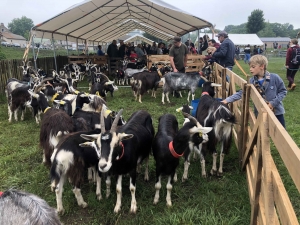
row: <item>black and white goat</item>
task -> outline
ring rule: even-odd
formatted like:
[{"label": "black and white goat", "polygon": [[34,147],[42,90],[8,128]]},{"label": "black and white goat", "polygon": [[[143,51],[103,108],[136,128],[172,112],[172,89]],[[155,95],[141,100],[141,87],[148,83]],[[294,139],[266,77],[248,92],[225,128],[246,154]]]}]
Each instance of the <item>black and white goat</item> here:
[{"label": "black and white goat", "polygon": [[29,68],[30,70],[31,66],[29,66],[30,61],[29,60],[26,64],[25,61],[22,61],[23,65],[19,67],[23,68],[21,69],[23,70],[22,73],[23,76],[22,81],[29,82],[30,82],[30,77],[31,79]]},{"label": "black and white goat", "polygon": [[189,147],[189,145],[194,144],[199,144],[207,140],[207,133],[213,129],[208,127],[203,127],[197,122],[195,118],[189,116],[190,121],[186,122],[180,130],[178,130],[178,124],[177,120],[175,116],[171,114],[165,114],[159,118],[158,130],[156,134],[152,145],[152,149],[153,153],[156,163],[156,180],[155,187],[156,191],[153,204],[157,204],[159,200],[159,192],[161,188],[161,175],[168,175],[167,191],[167,195],[166,199],[167,203],[167,206],[172,206],[171,197],[171,193],[173,181],[175,175],[175,181],[177,178],[176,173],[176,169],[179,163],[179,159]]},{"label": "black and white goat", "polygon": [[[84,143],[93,147],[100,153],[100,157],[98,167],[99,171],[104,173],[108,172],[113,175],[117,175],[117,183],[116,187],[117,195],[117,201],[114,210],[115,214],[119,212],[121,208],[122,186],[122,176],[129,173],[130,177],[130,190],[132,198],[130,212],[136,214],[137,206],[135,195],[136,187],[136,171],[137,167],[144,159],[146,162],[145,180],[149,180],[148,171],[148,160],[151,149],[151,145],[154,135],[154,130],[151,117],[148,112],[141,110],[134,113],[132,115],[126,124],[118,129],[116,127],[118,119],[122,112],[122,109],[118,114],[109,132],[101,129],[101,134],[97,135],[83,135],[81,136],[89,140],[96,140],[93,142]],[[104,118],[101,113],[101,128],[104,126]]]},{"label": "black and white goat", "polygon": [[[223,174],[223,162],[225,154],[229,153],[231,142],[232,132],[232,128],[236,120],[234,114],[229,110],[228,106],[213,98],[215,93],[214,88],[216,86],[222,86],[211,82],[204,82],[202,89],[202,94],[198,106],[196,113],[196,117],[202,126],[206,126],[213,127],[213,131],[208,134],[209,138],[208,142],[203,144],[200,156],[200,158],[202,169],[202,176],[206,177],[205,165],[205,161],[204,156],[207,150],[213,155],[213,166],[210,172],[211,172],[212,176],[216,174],[220,176]],[[216,164],[218,154],[216,148],[217,142],[221,142],[220,157],[220,163],[218,171]]]},{"label": "black and white goat", "polygon": [[156,91],[161,80],[163,76],[166,72],[169,72],[169,68],[170,67],[166,66],[161,68],[160,68],[153,72],[144,71],[139,73],[133,74],[133,79],[132,88],[135,96],[135,100],[140,99],[138,100],[141,104],[142,103],[141,99],[142,95],[148,91],[148,90],[152,90],[151,97],[157,98],[156,97]]},{"label": "black and white goat", "polygon": [[39,197],[33,194],[17,190],[10,189],[0,194],[0,224],[12,225],[15,224],[29,224],[36,225],[40,224],[55,225],[60,225],[61,223],[55,210],[47,204],[47,202]]},{"label": "black and white goat", "polygon": [[[99,130],[95,130],[88,132],[78,132],[69,134],[64,137],[59,143],[52,157],[53,161],[50,172],[51,182],[51,190],[56,192],[57,210],[58,213],[63,213],[64,211],[62,200],[63,186],[67,178],[74,188],[73,187],[73,192],[77,200],[78,205],[86,209],[87,205],[82,196],[80,187],[84,180],[84,174],[87,168],[93,167],[96,171],[99,160],[100,154],[95,148],[91,147],[81,147],[80,145],[85,142],[85,139],[80,136],[83,135],[98,135]],[[98,173],[96,173],[96,193],[98,200],[102,199],[101,190],[101,179]]]}]

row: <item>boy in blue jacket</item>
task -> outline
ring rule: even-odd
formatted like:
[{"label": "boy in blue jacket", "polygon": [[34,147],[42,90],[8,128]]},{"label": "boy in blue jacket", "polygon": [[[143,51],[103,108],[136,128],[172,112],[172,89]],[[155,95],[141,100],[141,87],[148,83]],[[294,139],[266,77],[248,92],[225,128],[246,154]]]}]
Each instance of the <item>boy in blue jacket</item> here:
[{"label": "boy in blue jacket", "polygon": [[[285,97],[287,93],[287,90],[285,86],[283,81],[279,75],[271,73],[266,70],[267,69],[268,61],[266,57],[262,55],[255,55],[250,58],[249,64],[250,66],[250,73],[254,76],[250,78],[250,83],[254,85],[267,103],[270,109],[274,111],[275,115],[279,121],[285,129],[285,123],[284,116],[285,110],[282,101]],[[225,105],[226,104],[242,99],[242,89],[234,94],[228,97],[222,101]],[[256,108],[254,113],[257,114]]]}]

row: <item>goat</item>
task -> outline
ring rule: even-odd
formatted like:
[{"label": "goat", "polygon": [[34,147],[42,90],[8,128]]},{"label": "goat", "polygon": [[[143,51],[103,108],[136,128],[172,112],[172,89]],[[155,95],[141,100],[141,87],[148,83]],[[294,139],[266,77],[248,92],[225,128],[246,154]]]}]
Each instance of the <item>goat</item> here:
[{"label": "goat", "polygon": [[[59,143],[55,150],[55,153],[53,154],[52,161],[53,161],[50,172],[51,182],[51,190],[54,191],[54,189],[56,194],[57,208],[57,213],[63,213],[64,211],[62,200],[62,195],[64,182],[68,178],[70,182],[74,187],[73,192],[77,200],[78,205],[86,209],[87,204],[84,200],[81,194],[80,184],[83,182],[85,169],[92,167],[96,170],[100,155],[98,151],[91,147],[83,147],[79,146],[86,140],[80,136],[83,135],[90,135],[101,132],[97,130],[86,132],[78,132],[66,135]],[[98,173],[96,175],[97,186],[96,189],[96,193],[98,200],[102,199],[100,187],[101,187],[101,180]]]},{"label": "goat", "polygon": [[48,205],[46,201],[35,195],[30,193],[12,189],[9,189],[0,195],[0,224],[24,224],[39,225],[43,224],[52,225],[59,225],[61,224],[57,214],[53,208]]},{"label": "goat", "polygon": [[117,176],[117,184],[116,188],[117,192],[117,201],[114,210],[115,214],[119,212],[121,208],[122,184],[122,175],[129,173],[130,177],[130,191],[132,195],[130,213],[136,213],[137,205],[135,195],[136,187],[136,173],[137,165],[141,163],[145,158],[146,162],[145,180],[149,180],[148,171],[148,161],[154,134],[154,130],[151,117],[148,112],[141,110],[134,113],[132,115],[126,124],[117,130],[116,124],[118,119],[122,112],[122,110],[120,110],[112,126],[110,131],[106,131],[103,129],[104,125],[104,118],[101,113],[101,133],[98,135],[81,135],[88,140],[96,140],[93,142],[88,142],[84,145],[88,145],[96,149],[101,153],[98,166],[100,172],[104,173],[108,172]]},{"label": "goat", "polygon": [[189,116],[190,121],[184,124],[184,126],[178,131],[178,124],[177,120],[175,116],[171,114],[165,114],[159,118],[158,130],[153,141],[152,149],[156,164],[156,180],[155,187],[156,191],[153,204],[157,204],[159,200],[159,193],[161,186],[161,176],[164,174],[168,176],[167,191],[167,195],[166,199],[167,203],[167,206],[172,206],[171,198],[171,194],[172,186],[177,167],[179,163],[179,157],[183,155],[188,148],[190,144],[195,142],[200,143],[206,141],[207,137],[206,133],[210,131],[213,128],[202,127],[197,123],[196,119]]},{"label": "goat", "polygon": [[165,104],[164,99],[165,95],[169,104],[170,102],[169,97],[169,93],[173,91],[188,90],[189,90],[187,101],[189,102],[189,98],[191,93],[192,95],[192,100],[194,100],[195,92],[198,86],[199,81],[201,78],[200,73],[188,74],[175,72],[171,72],[165,75],[164,74],[165,82],[163,86],[162,99],[162,104]]},{"label": "goat", "polygon": [[140,73],[137,73],[133,75],[134,80],[132,86],[134,93],[136,101],[138,97],[139,98],[139,102],[142,103],[141,98],[142,95],[146,92],[151,89],[153,91],[152,92],[151,96],[155,98],[156,98],[156,91],[158,87],[160,81],[163,75],[168,71],[168,67],[167,66],[159,69],[158,68],[156,72],[149,72],[145,71]]},{"label": "goat", "polygon": [[27,62],[27,63],[24,61],[22,61],[23,65],[21,66],[19,67],[21,67],[23,71],[22,70],[23,77],[22,81],[29,82],[30,82],[30,76],[31,78],[29,70],[31,67],[32,66],[29,66],[30,61]]},{"label": "goat", "polygon": [[[202,169],[202,176],[206,177],[205,165],[205,161],[204,156],[207,150],[208,149],[213,156],[213,166],[210,172],[213,175],[217,174],[220,177],[223,173],[223,162],[225,154],[229,152],[231,141],[232,131],[232,127],[236,120],[234,114],[229,110],[228,106],[218,101],[213,98],[214,94],[214,87],[220,85],[209,82],[205,82],[203,85],[201,98],[200,99],[196,113],[196,117],[202,126],[208,126],[213,127],[213,131],[209,133],[209,141],[203,144],[200,153],[200,158]],[[217,142],[221,142],[220,157],[220,163],[218,171],[216,165],[217,155],[216,146]]]}]

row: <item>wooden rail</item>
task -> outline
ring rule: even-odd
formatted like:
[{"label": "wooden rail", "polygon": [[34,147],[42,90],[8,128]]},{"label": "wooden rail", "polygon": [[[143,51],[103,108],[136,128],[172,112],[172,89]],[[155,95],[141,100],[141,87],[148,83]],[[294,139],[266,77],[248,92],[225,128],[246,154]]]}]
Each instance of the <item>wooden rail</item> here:
[{"label": "wooden rail", "polygon": [[[215,82],[220,83],[225,83],[226,75],[230,77],[230,83],[226,82],[222,89],[217,91],[217,95],[224,98],[236,92],[236,87],[243,90],[243,95],[242,100],[230,104],[230,108],[235,114],[237,118],[237,123],[234,127],[233,132],[233,138],[238,150],[242,169],[246,171],[251,209],[251,224],[263,224],[267,225],[274,224],[284,224],[298,225],[299,223],[292,205],[271,154],[270,141],[274,143],[276,152],[278,151],[296,187],[300,191],[299,167],[300,163],[300,151],[296,144],[287,132],[282,126],[274,114],[269,108],[254,86],[249,84],[243,79],[231,71],[215,64],[211,79]],[[253,112],[253,107],[257,109],[258,113],[257,118]],[[253,106],[249,108],[251,102]]]},{"label": "wooden rail", "polygon": [[[200,72],[203,67],[204,63],[201,59],[199,55],[190,55],[189,53],[188,58],[186,72]],[[169,55],[148,55],[147,58],[147,62],[148,62],[147,66],[149,70],[153,63],[157,63],[161,62],[166,64],[170,64]]]}]

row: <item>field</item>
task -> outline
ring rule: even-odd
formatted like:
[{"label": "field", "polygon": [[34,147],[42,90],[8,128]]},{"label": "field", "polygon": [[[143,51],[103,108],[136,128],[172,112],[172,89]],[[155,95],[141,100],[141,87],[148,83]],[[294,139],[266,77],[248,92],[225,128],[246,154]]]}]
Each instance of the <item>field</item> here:
[{"label": "field", "polygon": [[[210,176],[205,179],[200,176],[201,172],[199,159],[192,161],[189,172],[189,180],[182,184],[181,179],[183,171],[183,160],[181,160],[178,170],[178,182],[173,184],[172,197],[173,207],[166,208],[166,177],[162,179],[162,188],[160,194],[160,201],[156,206],[152,204],[155,192],[155,165],[152,157],[150,163],[150,181],[144,183],[142,174],[138,175],[136,194],[138,209],[136,216],[129,214],[131,197],[129,189],[129,178],[125,176],[123,180],[123,187],[122,208],[120,214],[114,214],[113,211],[116,200],[115,187],[115,181],[112,182],[112,194],[108,199],[96,200],[94,184],[85,183],[82,187],[82,193],[84,200],[89,204],[86,209],[80,208],[77,204],[70,184],[66,183],[64,187],[63,203],[66,213],[60,217],[63,224],[122,224],[126,225],[147,224],[163,225],[168,224],[176,225],[197,224],[209,225],[222,224],[227,225],[240,224],[249,224],[251,212],[245,173],[239,169],[238,151],[233,143],[229,156],[224,157],[224,176],[220,178]],[[0,157],[0,190],[5,190],[12,187],[33,193],[45,199],[52,207],[56,207],[55,193],[50,191],[49,169],[42,164],[42,152],[39,146],[39,127],[31,116],[30,112],[26,112],[25,121],[8,123],[6,99],[4,94],[0,94],[0,101]],[[155,129],[157,129],[158,117],[166,113],[172,113],[176,115],[180,125],[183,121],[183,117],[174,110],[186,102],[186,92],[183,98],[170,98],[171,104],[161,105],[161,89],[159,89],[156,100],[146,94],[142,100],[142,104],[135,102],[130,88],[120,87],[113,98],[108,96],[107,100],[109,109],[115,110],[124,109],[123,115],[126,120],[135,111],[141,109],[147,110],[152,115]],[[299,106],[299,91],[298,86],[295,91],[289,92],[284,101],[286,111],[285,115],[287,130],[298,145],[300,145],[300,137],[299,125],[300,121]],[[299,194],[288,174],[275,148],[272,153],[277,165],[299,220],[300,216],[300,205]],[[283,58],[272,58],[269,64],[269,71],[277,73],[283,78],[286,84],[285,72],[282,68],[284,63]],[[87,92],[87,83],[81,83],[79,89]],[[207,172],[211,167],[211,157],[207,155]],[[250,68],[239,60],[246,73]],[[104,197],[105,185],[102,181],[102,193]],[[201,89],[197,90],[196,98],[200,96]],[[234,71],[238,74],[243,74],[235,67]]]}]

